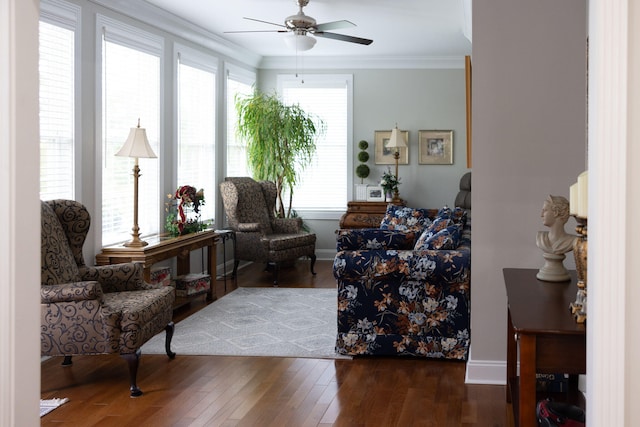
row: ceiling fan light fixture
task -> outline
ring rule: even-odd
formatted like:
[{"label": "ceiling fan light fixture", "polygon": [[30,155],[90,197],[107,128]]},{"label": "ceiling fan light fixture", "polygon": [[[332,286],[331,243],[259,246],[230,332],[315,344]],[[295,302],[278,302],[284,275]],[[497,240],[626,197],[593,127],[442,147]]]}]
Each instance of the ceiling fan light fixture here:
[{"label": "ceiling fan light fixture", "polygon": [[315,45],[317,41],[314,37],[312,37],[302,34],[297,34],[293,33],[285,36],[284,39],[285,42],[288,47],[297,51],[306,51],[312,49]]}]

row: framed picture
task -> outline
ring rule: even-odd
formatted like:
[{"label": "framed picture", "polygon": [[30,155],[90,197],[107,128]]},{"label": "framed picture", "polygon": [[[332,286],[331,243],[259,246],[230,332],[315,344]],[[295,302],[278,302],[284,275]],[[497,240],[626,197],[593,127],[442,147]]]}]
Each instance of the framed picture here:
[{"label": "framed picture", "polygon": [[385,195],[382,187],[378,186],[367,186],[367,201],[384,201],[385,199]]},{"label": "framed picture", "polygon": [[[395,165],[395,161],[394,157],[395,149],[386,147],[389,143],[391,135],[391,130],[387,131],[375,131],[375,164],[391,165]],[[409,131],[401,131],[408,147],[400,148],[399,151],[400,156],[398,162],[399,165],[405,165],[409,163],[408,158]]]},{"label": "framed picture", "polygon": [[453,164],[453,131],[449,130],[421,130],[419,133],[419,164],[440,164],[449,165]]}]

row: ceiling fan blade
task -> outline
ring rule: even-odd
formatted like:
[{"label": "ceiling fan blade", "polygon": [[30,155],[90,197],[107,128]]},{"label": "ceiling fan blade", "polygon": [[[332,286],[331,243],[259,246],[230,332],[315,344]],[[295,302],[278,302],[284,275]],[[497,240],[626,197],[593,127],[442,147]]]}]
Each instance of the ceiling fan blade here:
[{"label": "ceiling fan blade", "polygon": [[335,21],[324,23],[318,24],[316,25],[317,31],[322,31],[338,29],[343,28],[353,27],[357,26],[353,23],[347,20],[341,20],[339,21]]},{"label": "ceiling fan blade", "polygon": [[271,22],[257,19],[252,18],[244,17],[244,19],[258,22],[274,25],[285,28],[287,27],[284,25]]},{"label": "ceiling fan blade", "polygon": [[237,31],[225,31],[223,32],[227,34],[232,33],[261,33],[268,32],[281,33],[285,33],[289,31],[285,30],[239,30]]},{"label": "ceiling fan blade", "polygon": [[343,41],[361,44],[366,45],[370,45],[374,40],[340,34],[327,32],[317,31],[313,33],[315,36],[328,38]]}]

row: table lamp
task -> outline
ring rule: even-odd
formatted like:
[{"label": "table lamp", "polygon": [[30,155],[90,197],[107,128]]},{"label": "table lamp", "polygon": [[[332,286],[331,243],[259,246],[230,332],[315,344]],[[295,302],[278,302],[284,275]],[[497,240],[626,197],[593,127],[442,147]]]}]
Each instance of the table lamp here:
[{"label": "table lamp", "polygon": [[133,168],[134,186],[134,208],[132,234],[132,240],[123,244],[127,247],[145,247],[148,243],[140,239],[138,220],[138,181],[140,174],[140,169],[138,163],[138,158],[157,158],[148,141],[145,129],[140,127],[140,121],[138,118],[138,124],[136,128],[131,128],[129,135],[124,145],[115,155],[117,156],[135,158],[135,163]]},{"label": "table lamp", "polygon": [[[389,142],[385,148],[394,149],[394,153],[393,156],[395,160],[395,176],[399,183],[398,169],[398,165],[400,154],[400,148],[406,148],[407,144],[402,134],[402,131],[398,129],[397,124],[393,130],[392,130]],[[401,199],[399,197],[399,191],[396,185],[392,202],[395,204],[401,203]]]}]

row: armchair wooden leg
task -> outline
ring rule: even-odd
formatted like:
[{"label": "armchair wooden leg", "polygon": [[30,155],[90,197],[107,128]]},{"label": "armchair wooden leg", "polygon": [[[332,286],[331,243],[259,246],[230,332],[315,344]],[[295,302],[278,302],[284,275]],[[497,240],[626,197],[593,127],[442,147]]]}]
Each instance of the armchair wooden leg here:
[{"label": "armchair wooden leg", "polygon": [[129,370],[130,384],[130,397],[139,397],[144,393],[138,388],[136,383],[137,373],[141,351],[138,349],[135,353],[131,353],[121,354],[121,357],[124,358],[128,365]]},{"label": "armchair wooden leg", "polygon": [[314,271],[314,267],[316,260],[316,256],[317,255],[313,254],[310,256],[311,260],[310,266],[310,270],[312,274],[312,275],[316,275],[316,272]]},{"label": "armchair wooden leg", "polygon": [[65,358],[61,364],[64,367],[68,367],[72,365],[72,356],[68,355],[63,357]]},{"label": "armchair wooden leg", "polygon": [[176,355],[176,353],[172,351],[171,350],[171,344],[172,338],[174,334],[175,326],[174,322],[169,322],[169,323],[165,328],[166,333],[165,346],[166,353],[170,359],[174,359]]},{"label": "armchair wooden leg", "polygon": [[278,276],[280,263],[278,262],[274,262],[273,265],[273,286],[276,287],[278,286]]}]

